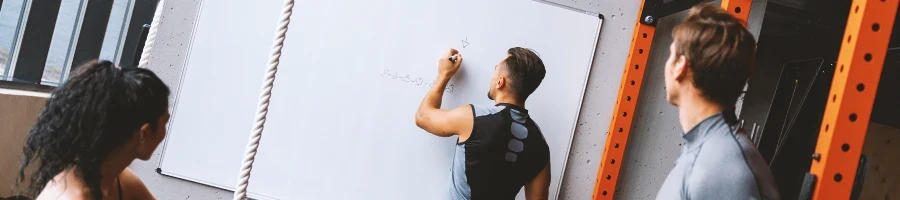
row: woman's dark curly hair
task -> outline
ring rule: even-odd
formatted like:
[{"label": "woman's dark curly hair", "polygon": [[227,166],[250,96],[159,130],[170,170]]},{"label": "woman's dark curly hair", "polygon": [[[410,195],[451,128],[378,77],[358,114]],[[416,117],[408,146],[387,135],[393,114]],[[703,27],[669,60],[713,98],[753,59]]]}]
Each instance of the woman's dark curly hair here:
[{"label": "woman's dark curly hair", "polygon": [[38,117],[36,124],[29,131],[24,148],[24,161],[19,170],[19,176],[16,183],[17,187],[25,180],[25,167],[34,166],[34,171],[30,179],[30,183],[23,193],[32,197],[37,196],[56,175],[66,170],[77,167],[76,175],[89,187],[95,199],[102,199],[99,183],[101,179],[100,168],[109,153],[132,138],[139,128],[148,123],[155,129],[159,118],[167,112],[169,89],[152,71],[140,68],[119,68],[109,61],[93,61],[78,67],[79,72],[58,88],[54,90],[45,107]]}]

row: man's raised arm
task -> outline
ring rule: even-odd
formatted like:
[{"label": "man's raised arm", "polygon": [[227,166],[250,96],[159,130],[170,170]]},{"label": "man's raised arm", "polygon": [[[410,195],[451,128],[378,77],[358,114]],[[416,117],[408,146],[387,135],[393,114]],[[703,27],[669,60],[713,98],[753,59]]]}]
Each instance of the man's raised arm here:
[{"label": "man's raised arm", "polygon": [[[461,55],[458,55],[458,51],[454,49],[450,49],[439,61],[439,73],[434,85],[429,91],[421,103],[416,113],[415,121],[417,126],[430,133],[443,137],[447,137],[459,134],[470,134],[473,122],[473,111],[470,105],[461,106],[451,110],[440,108],[445,87],[451,78],[458,70],[463,60]],[[451,61],[450,57],[456,55],[455,60]]]}]

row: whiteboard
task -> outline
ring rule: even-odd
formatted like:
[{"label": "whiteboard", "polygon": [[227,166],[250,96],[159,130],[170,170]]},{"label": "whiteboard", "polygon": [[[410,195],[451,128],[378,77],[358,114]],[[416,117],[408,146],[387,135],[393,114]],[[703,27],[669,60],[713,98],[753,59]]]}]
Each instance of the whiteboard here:
[{"label": "whiteboard", "polygon": [[[423,131],[414,125],[414,112],[436,76],[437,60],[449,47],[459,49],[465,58],[462,68],[449,84],[443,103],[445,109],[470,104],[493,105],[486,97],[491,73],[510,47],[520,46],[534,49],[542,58],[548,72],[542,84],[526,103],[532,117],[540,126],[551,149],[552,198],[557,196],[594,51],[601,22],[597,15],[530,0],[462,1],[411,0],[358,1],[296,1],[272,97],[266,127],[252,173],[249,190],[252,197],[267,199],[445,199],[449,190],[449,169],[456,137],[440,138]],[[160,166],[162,173],[226,189],[234,188],[243,150],[250,130],[266,59],[280,8],[280,1],[264,1],[251,5],[236,0],[204,1],[175,109],[173,122]],[[214,25],[240,11],[242,20],[229,22],[231,29],[221,29]],[[246,7],[255,7],[255,11],[245,11]]]}]

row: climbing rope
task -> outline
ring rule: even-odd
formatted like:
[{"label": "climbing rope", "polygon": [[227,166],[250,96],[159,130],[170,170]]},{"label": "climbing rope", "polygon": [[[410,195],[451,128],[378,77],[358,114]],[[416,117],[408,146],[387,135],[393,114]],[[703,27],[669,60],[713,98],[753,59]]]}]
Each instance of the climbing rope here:
[{"label": "climbing rope", "polygon": [[275,76],[279,64],[284,41],[292,13],[294,0],[284,0],[283,10],[279,21],[268,65],[263,83],[262,90],[258,104],[254,125],[245,151],[245,155],[242,164],[238,183],[235,190],[234,196],[233,200],[244,200],[246,196],[250,175],[264,127]]},{"label": "climbing rope", "polygon": [[140,68],[147,68],[149,61],[151,51],[154,45],[157,33],[158,25],[159,27],[161,13],[163,9],[163,5],[166,0],[160,0],[157,5],[151,24],[145,44],[142,51],[138,66]]}]

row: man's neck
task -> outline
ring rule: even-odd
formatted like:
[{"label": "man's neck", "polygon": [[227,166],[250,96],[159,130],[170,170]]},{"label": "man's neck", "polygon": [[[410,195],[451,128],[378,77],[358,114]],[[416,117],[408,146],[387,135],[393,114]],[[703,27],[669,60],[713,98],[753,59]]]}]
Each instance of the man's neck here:
[{"label": "man's neck", "polygon": [[680,99],[678,107],[679,113],[679,120],[685,134],[698,124],[711,116],[721,112],[725,109],[721,106],[708,100],[698,95],[686,95]]},{"label": "man's neck", "polygon": [[494,98],[495,104],[501,104],[501,103],[514,105],[521,108],[525,108],[525,101],[520,101],[516,99],[509,96],[503,95],[496,95],[498,96]]}]

